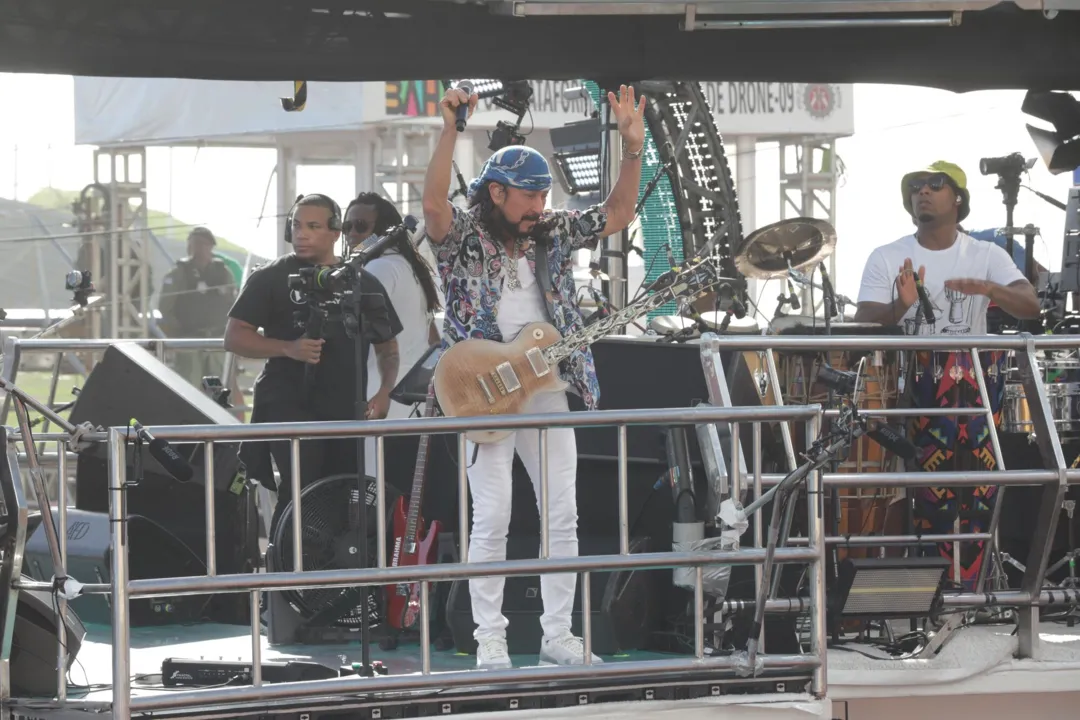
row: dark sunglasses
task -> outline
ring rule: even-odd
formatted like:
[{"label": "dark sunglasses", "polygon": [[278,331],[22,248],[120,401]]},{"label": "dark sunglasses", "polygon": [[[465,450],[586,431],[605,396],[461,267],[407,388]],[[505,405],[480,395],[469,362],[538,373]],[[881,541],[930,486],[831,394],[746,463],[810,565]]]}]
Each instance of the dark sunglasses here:
[{"label": "dark sunglasses", "polygon": [[369,230],[369,226],[367,222],[361,219],[362,220],[349,221],[345,221],[342,226],[342,232],[345,234],[349,234],[355,232],[359,234],[363,234]]},{"label": "dark sunglasses", "polygon": [[924,185],[928,185],[932,191],[937,192],[950,183],[950,179],[945,173],[937,173],[923,177],[912,179],[908,185],[910,194],[918,193]]}]

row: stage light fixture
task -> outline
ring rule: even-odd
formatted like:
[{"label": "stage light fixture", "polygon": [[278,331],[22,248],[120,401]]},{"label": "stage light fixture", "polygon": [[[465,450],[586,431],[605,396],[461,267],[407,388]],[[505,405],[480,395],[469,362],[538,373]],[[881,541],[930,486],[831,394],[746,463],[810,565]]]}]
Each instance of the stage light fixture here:
[{"label": "stage light fixture", "polygon": [[835,629],[840,621],[849,619],[878,620],[928,617],[940,604],[942,585],[950,565],[949,559],[940,557],[845,559],[839,566],[836,582],[829,592],[828,603],[830,625]]},{"label": "stage light fixture", "polygon": [[597,192],[600,188],[600,156],[596,153],[586,151],[578,153],[555,153],[554,157],[559,175],[560,182],[567,193],[574,195],[584,193]]},{"label": "stage light fixture", "polygon": [[553,157],[560,184],[567,193],[572,195],[599,191],[601,183],[600,150],[600,133],[598,121],[593,119],[571,123],[550,130],[550,136],[554,152]]},{"label": "stage light fixture", "polygon": [[1080,102],[1069,93],[1044,91],[1044,92],[1029,91],[1026,95],[1021,108],[1022,112],[1049,123],[1054,127],[1054,131],[1027,125],[1027,130],[1041,157],[1051,173],[1058,174],[1071,171],[1080,166]]},{"label": "stage light fixture", "polygon": [[[496,96],[504,92],[505,88],[502,80],[494,79],[467,79],[472,84],[474,93],[478,95],[479,99],[484,99]],[[445,81],[448,86],[452,87],[463,80],[461,79]]]}]

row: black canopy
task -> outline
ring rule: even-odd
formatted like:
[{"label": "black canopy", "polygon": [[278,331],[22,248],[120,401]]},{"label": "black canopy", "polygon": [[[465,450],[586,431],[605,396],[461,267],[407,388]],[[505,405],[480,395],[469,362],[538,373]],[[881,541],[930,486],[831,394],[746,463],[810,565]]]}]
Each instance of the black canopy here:
[{"label": "black canopy", "polygon": [[[874,82],[934,86],[959,91],[995,88],[1080,89],[1080,11],[1063,11],[1052,17],[1008,3],[964,14],[958,27],[880,27],[842,26],[834,29],[680,30],[683,15],[639,15],[518,17],[496,14],[484,3],[437,0],[41,0],[0,0],[0,70],[106,76],[199,78],[203,79],[352,81],[442,77],[578,78],[825,82]],[[876,18],[902,16],[877,13]]]}]

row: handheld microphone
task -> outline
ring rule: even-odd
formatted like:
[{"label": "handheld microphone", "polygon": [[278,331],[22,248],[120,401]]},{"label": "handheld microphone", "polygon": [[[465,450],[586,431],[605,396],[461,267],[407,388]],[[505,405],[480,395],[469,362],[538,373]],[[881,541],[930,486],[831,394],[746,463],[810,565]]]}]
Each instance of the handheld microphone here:
[{"label": "handheld microphone", "polygon": [[917,291],[920,302],[920,306],[924,316],[925,322],[929,325],[933,325],[936,321],[932,306],[927,292],[918,274],[915,272],[914,277]]},{"label": "handheld microphone", "polygon": [[916,457],[918,450],[916,446],[904,436],[902,432],[894,427],[885,423],[875,422],[868,422],[867,436],[890,452],[905,460],[911,460]]},{"label": "handheld microphone", "polygon": [[789,295],[789,303],[792,309],[793,310],[797,311],[801,309],[801,304],[793,284],[789,278],[787,281],[787,287]]},{"label": "handheld microphone", "polygon": [[835,291],[828,274],[826,265],[823,261],[819,263],[819,269],[822,279],[822,286],[824,294],[824,304],[823,309],[827,318],[831,318],[837,315]]},{"label": "handheld microphone", "polygon": [[[456,108],[456,131],[463,132],[466,127],[469,109],[469,105],[468,100]],[[455,86],[455,88],[464,91],[470,98],[474,91],[473,84],[468,80],[460,80]]]},{"label": "handheld microphone", "polygon": [[138,437],[147,443],[151,455],[162,467],[170,475],[179,482],[187,482],[191,480],[193,475],[193,470],[188,462],[167,441],[155,438],[139,423],[132,418],[131,424]]}]

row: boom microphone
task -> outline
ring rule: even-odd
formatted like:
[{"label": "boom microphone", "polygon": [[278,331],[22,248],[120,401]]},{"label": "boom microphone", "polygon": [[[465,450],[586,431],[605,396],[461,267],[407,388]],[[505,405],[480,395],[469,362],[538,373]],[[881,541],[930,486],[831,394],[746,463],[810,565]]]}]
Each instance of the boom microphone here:
[{"label": "boom microphone", "polygon": [[917,454],[917,447],[898,430],[892,426],[885,423],[869,422],[866,434],[869,438],[897,456],[905,460],[913,460]]},{"label": "boom microphone", "polygon": [[138,437],[147,443],[151,455],[162,467],[170,475],[179,482],[187,482],[191,480],[193,475],[193,470],[188,462],[167,441],[155,438],[139,423],[132,418],[131,424]]},{"label": "boom microphone", "polygon": [[[460,105],[456,109],[456,130],[461,133],[466,129],[469,107],[469,103],[467,98],[466,102]],[[463,90],[470,99],[474,91],[472,83],[468,80],[461,80],[455,85],[455,89]]]}]

